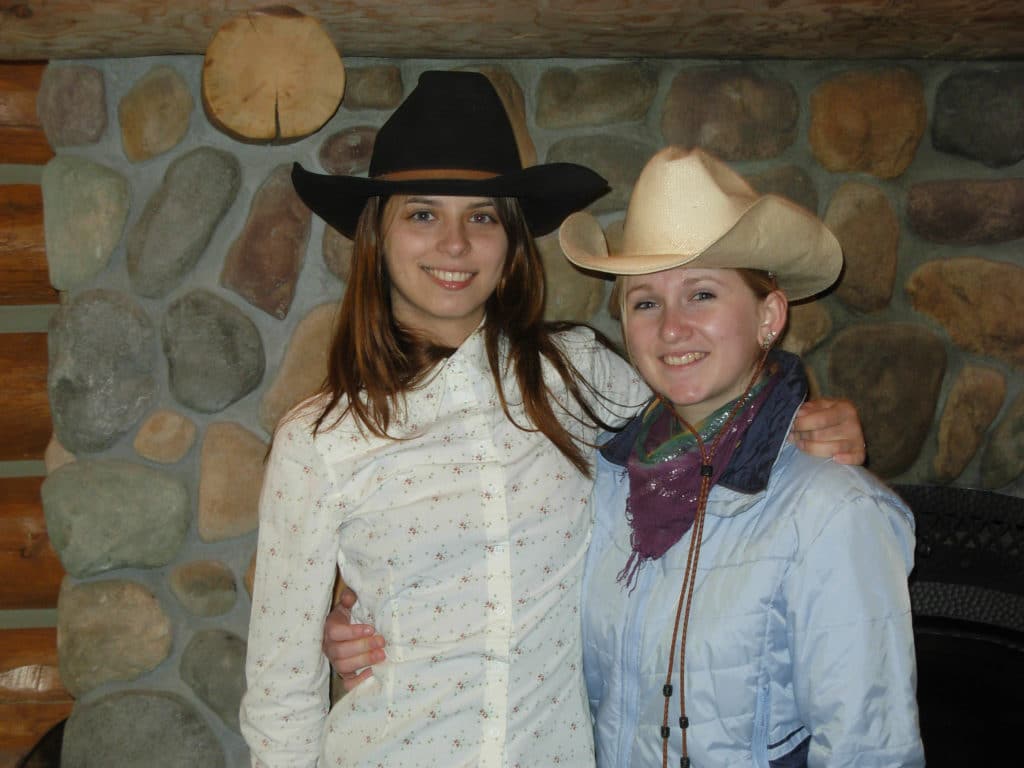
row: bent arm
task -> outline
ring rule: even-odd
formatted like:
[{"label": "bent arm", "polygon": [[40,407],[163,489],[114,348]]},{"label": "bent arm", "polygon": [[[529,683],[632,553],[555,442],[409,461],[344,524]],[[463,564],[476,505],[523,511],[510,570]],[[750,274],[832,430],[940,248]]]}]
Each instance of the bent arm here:
[{"label": "bent arm", "polygon": [[811,735],[808,766],[924,766],[916,701],[916,669],[907,576],[912,565],[913,531],[908,515],[887,495],[851,488],[838,502],[839,506],[810,541],[800,542],[801,554],[787,578],[787,620],[793,663],[793,683],[798,709]]},{"label": "bent arm", "polygon": [[247,689],[240,708],[240,725],[255,766],[316,766],[329,703],[327,662],[320,650],[321,628],[329,607],[336,568],[339,530],[326,511],[329,505],[319,503],[327,486],[326,469],[314,453],[308,438],[296,438],[297,423],[279,432],[267,467],[261,498],[257,556],[246,663]]},{"label": "bent arm", "polygon": [[802,451],[815,456],[832,459],[841,464],[862,465],[866,459],[866,445],[863,431],[856,408],[850,400],[823,398],[806,402],[801,407],[794,422],[790,438]]}]

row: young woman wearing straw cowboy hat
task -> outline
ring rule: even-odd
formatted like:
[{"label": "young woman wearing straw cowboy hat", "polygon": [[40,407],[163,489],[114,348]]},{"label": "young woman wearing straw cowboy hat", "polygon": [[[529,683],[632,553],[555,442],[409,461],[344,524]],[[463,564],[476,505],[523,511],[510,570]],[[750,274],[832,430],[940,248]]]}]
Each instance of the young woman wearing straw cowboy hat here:
[{"label": "young woman wearing straw cowboy hat", "polygon": [[595,528],[586,564],[583,588],[584,668],[595,725],[598,765],[613,768],[660,766],[923,766],[915,696],[915,657],[907,583],[914,550],[913,519],[902,501],[866,471],[806,455],[784,441],[791,419],[808,391],[798,358],[772,348],[786,322],[787,302],[819,293],[835,282],[843,262],[838,241],[815,216],[778,197],[758,195],[729,167],[703,152],[670,147],[658,153],[643,170],[630,199],[620,253],[609,253],[599,224],[585,212],[571,215],[559,230],[563,251],[579,267],[617,275],[623,332],[630,357],[655,394],[649,404],[600,450],[594,495]]},{"label": "young woman wearing straw cowboy hat", "polygon": [[[354,239],[353,263],[331,349],[328,378],[320,394],[294,409],[276,431],[260,504],[260,528],[241,725],[256,765],[444,766],[591,765],[594,753],[580,665],[579,586],[591,521],[586,510],[597,431],[623,421],[650,393],[629,366],[584,328],[553,328],[543,322],[544,277],[532,236],[553,230],[569,212],[583,208],[606,190],[605,180],[581,166],[560,163],[522,169],[508,117],[488,79],[476,73],[428,72],[378,133],[368,178],[321,176],[296,167],[292,179],[301,198],[328,223]],[[378,661],[380,636],[388,638],[388,657],[328,714],[326,661],[321,652],[321,633],[338,567],[359,595],[350,647]],[[826,424],[816,451],[858,453],[863,440],[852,408],[842,405],[812,413],[807,429]]]}]

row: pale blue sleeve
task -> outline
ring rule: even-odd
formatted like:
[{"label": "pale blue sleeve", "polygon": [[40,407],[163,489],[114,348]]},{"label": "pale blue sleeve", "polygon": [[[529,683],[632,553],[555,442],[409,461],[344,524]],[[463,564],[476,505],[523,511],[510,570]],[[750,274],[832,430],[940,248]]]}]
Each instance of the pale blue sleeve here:
[{"label": "pale blue sleeve", "polygon": [[822,524],[799,529],[799,554],[786,579],[788,637],[792,654],[794,691],[801,718],[812,734],[808,766],[885,766],[924,766],[916,700],[916,667],[907,578],[912,565],[914,542],[913,522],[909,512],[893,495],[862,478],[842,493],[809,491],[801,503],[820,505],[814,516]]}]

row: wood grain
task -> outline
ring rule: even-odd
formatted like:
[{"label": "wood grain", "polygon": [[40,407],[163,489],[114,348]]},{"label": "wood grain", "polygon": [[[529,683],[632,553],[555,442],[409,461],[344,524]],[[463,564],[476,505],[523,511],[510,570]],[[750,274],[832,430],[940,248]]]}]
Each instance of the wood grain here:
[{"label": "wood grain", "polygon": [[19,758],[26,754],[52,726],[64,719],[70,714],[74,701],[60,681],[58,669],[55,628],[0,630],[0,767],[16,765]]},{"label": "wood grain", "polygon": [[[0,163],[42,165],[54,156],[39,122],[36,109],[36,99],[45,64],[38,62],[0,63]],[[5,29],[6,22],[4,9],[0,7],[0,30]],[[7,58],[6,46],[0,41],[0,49]],[[4,32],[0,31],[0,38],[4,37]]]},{"label": "wood grain", "polygon": [[44,478],[40,477],[0,478],[0,573],[4,574],[0,582],[0,609],[38,609],[55,608],[61,582],[65,573],[58,556],[52,546],[47,532],[40,495],[40,488]]},{"label": "wood grain", "polygon": [[[1018,59],[1024,50],[1024,3],[959,0],[719,0],[713,3],[672,0],[496,0],[425,2],[418,0],[291,0],[290,6],[323,22],[343,56],[471,58],[539,57],[806,58],[870,59],[875,58]],[[53,0],[0,5],[0,48],[8,60],[203,54],[214,32],[231,18],[269,4],[264,0],[175,0]]]},{"label": "wood grain", "polygon": [[38,185],[0,185],[0,294],[0,304],[11,305],[54,304],[59,302],[59,294],[50,284],[45,244],[42,191]]},{"label": "wood grain", "polygon": [[46,333],[0,333],[0,390],[4,396],[3,406],[0,410],[0,461],[27,460],[41,460],[52,432],[46,381],[48,364]]}]

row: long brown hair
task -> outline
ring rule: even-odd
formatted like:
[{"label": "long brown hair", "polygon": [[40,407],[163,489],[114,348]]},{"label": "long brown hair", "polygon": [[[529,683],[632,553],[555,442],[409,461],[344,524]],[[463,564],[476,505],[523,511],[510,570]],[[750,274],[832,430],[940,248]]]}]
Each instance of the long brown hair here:
[{"label": "long brown hair", "polygon": [[[402,395],[421,384],[438,363],[456,350],[437,344],[418,331],[398,324],[391,308],[390,280],[383,262],[383,242],[388,207],[386,198],[370,198],[359,220],[354,239],[351,270],[329,355],[328,373],[321,392],[327,397],[313,432],[333,426],[350,415],[360,427],[379,437],[389,437],[388,430]],[[583,474],[590,474],[585,448],[579,444],[556,417],[553,395],[543,378],[543,360],[550,364],[591,425],[607,429],[612,428],[599,417],[584,395],[602,397],[581,375],[557,344],[554,335],[573,324],[544,322],[545,285],[542,261],[516,198],[493,199],[508,240],[508,252],[496,290],[486,301],[483,329],[487,358],[505,416],[520,429],[542,432]],[[507,364],[514,373],[528,424],[518,424],[512,417],[500,375]],[[344,406],[333,419],[327,420],[344,398]],[[502,340],[507,344],[507,363],[502,360]]]}]

